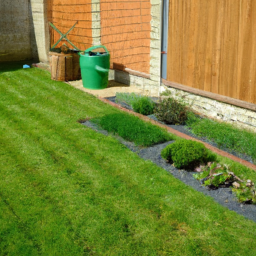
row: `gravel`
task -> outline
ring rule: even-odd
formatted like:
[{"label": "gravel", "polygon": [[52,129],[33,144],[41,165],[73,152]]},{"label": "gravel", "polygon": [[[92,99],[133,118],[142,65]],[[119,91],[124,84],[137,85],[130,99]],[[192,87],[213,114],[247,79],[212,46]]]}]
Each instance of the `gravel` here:
[{"label": "gravel", "polygon": [[[194,172],[189,172],[185,170],[180,170],[176,168],[172,165],[166,162],[161,156],[161,150],[175,141],[166,142],[151,147],[145,148],[141,148],[135,145],[134,143],[126,141],[122,138],[118,136],[115,136],[119,141],[132,151],[138,154],[143,159],[151,161],[160,167],[161,167],[167,171],[176,178],[180,180],[187,185],[204,194],[213,198],[217,202],[230,210],[234,211],[243,216],[247,218],[256,222],[256,205],[248,204],[243,204],[239,203],[236,197],[232,192],[231,188],[219,188],[215,190],[210,190],[206,187],[202,186],[193,176]],[[87,120],[83,125],[93,129],[107,136],[108,132],[100,128],[95,124]]]}]

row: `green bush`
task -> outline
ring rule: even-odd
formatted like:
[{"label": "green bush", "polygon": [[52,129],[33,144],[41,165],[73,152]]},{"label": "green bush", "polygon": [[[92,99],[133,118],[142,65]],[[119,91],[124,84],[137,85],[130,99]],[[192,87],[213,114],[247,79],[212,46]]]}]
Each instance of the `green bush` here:
[{"label": "green bush", "polygon": [[187,108],[185,104],[181,103],[176,100],[172,98],[167,98],[163,100],[156,106],[154,111],[155,115],[158,119],[159,120],[165,122],[169,124],[184,124],[187,118]]},{"label": "green bush", "polygon": [[214,155],[210,153],[208,149],[201,143],[195,141],[187,140],[179,140],[167,146],[167,147],[162,150],[161,155],[164,159],[168,160],[170,163],[174,163],[174,166],[178,168],[193,169],[200,164],[214,159]]},{"label": "green bush", "polygon": [[138,113],[145,115],[148,115],[153,114],[154,106],[154,102],[148,97],[144,96],[139,98],[137,98],[134,102],[133,100],[132,106],[133,110]]},{"label": "green bush", "polygon": [[153,114],[154,106],[155,105],[154,103],[149,97],[140,95],[133,93],[117,93],[116,96],[116,102],[119,103],[124,102],[131,106],[135,112],[145,115],[148,115]]}]

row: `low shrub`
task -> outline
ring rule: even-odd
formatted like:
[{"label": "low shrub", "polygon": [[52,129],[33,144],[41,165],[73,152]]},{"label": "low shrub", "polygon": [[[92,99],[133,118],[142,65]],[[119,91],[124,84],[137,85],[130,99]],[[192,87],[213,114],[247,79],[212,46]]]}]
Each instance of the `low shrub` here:
[{"label": "low shrub", "polygon": [[150,146],[159,143],[174,139],[175,138],[164,129],[147,122],[143,121],[137,117],[128,114],[120,113],[115,113],[117,114],[112,114],[104,116],[100,119],[90,120],[96,123],[109,132],[112,132],[129,141],[133,141],[136,145],[143,146]]},{"label": "low shrub", "polygon": [[117,93],[116,96],[116,100],[114,100],[118,103],[122,103],[123,102],[131,106],[135,112],[145,115],[148,115],[153,114],[154,106],[155,104],[149,97],[140,95],[133,93]]},{"label": "low shrub", "polygon": [[154,103],[149,97],[143,96],[144,97],[137,98],[137,99],[133,101],[132,106],[133,110],[138,113],[145,115],[148,115],[153,114],[154,108]]},{"label": "low shrub", "polygon": [[158,120],[165,122],[169,124],[184,124],[187,118],[187,108],[185,104],[181,103],[176,100],[172,98],[167,98],[163,100],[160,103],[156,105],[154,112],[155,116],[159,119]]},{"label": "low shrub", "polygon": [[194,141],[188,140],[179,140],[169,145],[165,148],[162,150],[161,155],[162,157],[171,163],[174,163],[174,166],[178,168],[193,169],[202,163],[205,163],[209,161],[214,159],[214,156],[202,143]]}]

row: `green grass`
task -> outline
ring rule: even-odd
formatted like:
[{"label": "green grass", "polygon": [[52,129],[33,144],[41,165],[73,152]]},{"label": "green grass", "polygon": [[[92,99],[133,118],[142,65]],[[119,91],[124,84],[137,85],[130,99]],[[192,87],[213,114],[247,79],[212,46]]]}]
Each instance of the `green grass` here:
[{"label": "green grass", "polygon": [[98,118],[120,112],[91,96],[60,82],[51,81],[48,73],[38,69],[22,70],[9,64],[0,74],[0,255],[179,255],[255,255],[256,241],[256,224],[221,206],[211,199],[185,185],[151,162],[142,160],[111,136],[105,136],[79,124],[77,120],[89,117]]},{"label": "green grass", "polygon": [[158,143],[165,142],[169,140],[174,140],[174,136],[172,136],[165,130],[157,126],[150,124],[152,123],[145,122],[138,118],[138,117],[127,114],[121,113],[117,113],[113,114],[102,116],[99,120],[93,120],[96,122],[104,129],[115,134],[117,134],[126,140],[131,141],[140,146],[150,146]]},{"label": "green grass", "polygon": [[251,156],[256,165],[256,133],[251,132],[246,130],[237,128],[231,125],[232,124],[222,123],[208,119],[202,119],[191,116],[187,123],[189,128],[191,128],[193,133],[198,136],[205,137],[210,140],[215,142],[220,148],[225,147]]}]

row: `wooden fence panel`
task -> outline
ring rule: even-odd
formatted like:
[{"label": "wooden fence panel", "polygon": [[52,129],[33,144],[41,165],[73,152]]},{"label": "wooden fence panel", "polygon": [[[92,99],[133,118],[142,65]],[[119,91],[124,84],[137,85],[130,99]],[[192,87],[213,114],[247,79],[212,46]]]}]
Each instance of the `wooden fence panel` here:
[{"label": "wooden fence panel", "polygon": [[169,28],[167,74],[167,80],[199,89],[242,100],[256,104],[256,4],[256,0],[170,0],[169,11]]}]

